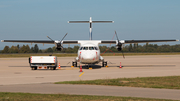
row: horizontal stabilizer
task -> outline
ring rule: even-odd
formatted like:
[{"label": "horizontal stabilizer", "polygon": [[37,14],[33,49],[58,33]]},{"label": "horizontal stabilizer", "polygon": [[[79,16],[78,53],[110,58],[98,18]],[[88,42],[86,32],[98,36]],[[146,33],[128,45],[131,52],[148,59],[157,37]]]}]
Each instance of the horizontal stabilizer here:
[{"label": "horizontal stabilizer", "polygon": [[89,21],[68,21],[68,23],[89,23]]},{"label": "horizontal stabilizer", "polygon": [[92,23],[114,23],[114,21],[92,21]]},{"label": "horizontal stabilizer", "polygon": [[68,23],[114,23],[114,21],[91,21],[93,22],[87,21],[68,21]]}]

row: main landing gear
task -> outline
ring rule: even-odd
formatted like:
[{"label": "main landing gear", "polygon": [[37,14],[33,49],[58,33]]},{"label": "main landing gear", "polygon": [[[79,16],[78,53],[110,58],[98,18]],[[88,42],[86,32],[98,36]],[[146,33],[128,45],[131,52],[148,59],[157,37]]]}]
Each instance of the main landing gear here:
[{"label": "main landing gear", "polygon": [[107,65],[107,61],[103,61],[102,63],[102,67],[106,67]]},{"label": "main landing gear", "polygon": [[75,67],[77,67],[77,62],[72,62],[72,66]]}]

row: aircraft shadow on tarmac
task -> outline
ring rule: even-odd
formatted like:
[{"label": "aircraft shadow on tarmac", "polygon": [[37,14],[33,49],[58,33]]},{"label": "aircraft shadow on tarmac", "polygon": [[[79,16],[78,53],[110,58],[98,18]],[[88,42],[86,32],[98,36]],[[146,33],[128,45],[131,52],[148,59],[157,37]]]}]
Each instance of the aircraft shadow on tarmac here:
[{"label": "aircraft shadow on tarmac", "polygon": [[[82,69],[90,69],[88,68],[95,69],[100,69],[103,68],[99,65],[88,65],[90,66],[86,65],[82,65]],[[65,68],[63,69],[68,68],[71,66],[61,66],[61,68]],[[78,67],[72,67],[75,68],[80,68],[80,66],[76,66]]]},{"label": "aircraft shadow on tarmac", "polygon": [[82,69],[90,69],[88,68],[95,69],[101,69],[103,67],[99,65],[88,65],[90,66],[86,65],[84,65],[83,64]]}]

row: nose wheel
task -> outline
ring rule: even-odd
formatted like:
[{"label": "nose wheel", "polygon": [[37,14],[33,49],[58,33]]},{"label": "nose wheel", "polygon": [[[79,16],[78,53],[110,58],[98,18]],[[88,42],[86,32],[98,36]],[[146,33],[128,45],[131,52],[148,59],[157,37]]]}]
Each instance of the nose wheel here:
[{"label": "nose wheel", "polygon": [[72,62],[72,66],[77,67],[77,62]]},{"label": "nose wheel", "polygon": [[102,63],[102,67],[106,67],[107,65],[107,61],[103,61]]}]

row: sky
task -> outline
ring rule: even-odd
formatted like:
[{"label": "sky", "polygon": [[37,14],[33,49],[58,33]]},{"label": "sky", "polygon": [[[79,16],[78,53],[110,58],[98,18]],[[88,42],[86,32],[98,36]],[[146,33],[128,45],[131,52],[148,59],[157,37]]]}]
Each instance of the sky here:
[{"label": "sky", "polygon": [[[18,40],[50,40],[46,37],[48,36],[55,40],[61,40],[63,36],[67,33],[69,34],[65,38],[65,40],[89,40],[89,24],[70,24],[66,21],[74,21],[78,20],[82,21],[84,20],[88,21],[91,16],[93,20],[98,21],[96,20],[114,21],[114,23],[100,24],[93,24],[93,35],[92,39],[97,40],[112,40],[116,29],[116,31],[120,40],[147,40],[164,39],[180,39],[180,0],[0,0],[0,40],[5,40],[9,39]],[[2,50],[6,45],[10,47],[14,45],[20,44],[21,46],[24,44],[16,43],[12,43],[0,42],[0,50]],[[37,44],[39,45],[40,49],[44,49],[55,46],[53,45],[47,45]],[[158,43],[161,44],[169,44],[171,45],[180,44],[180,42],[169,42],[167,43]],[[34,44],[29,44],[30,47],[35,45]]]}]

